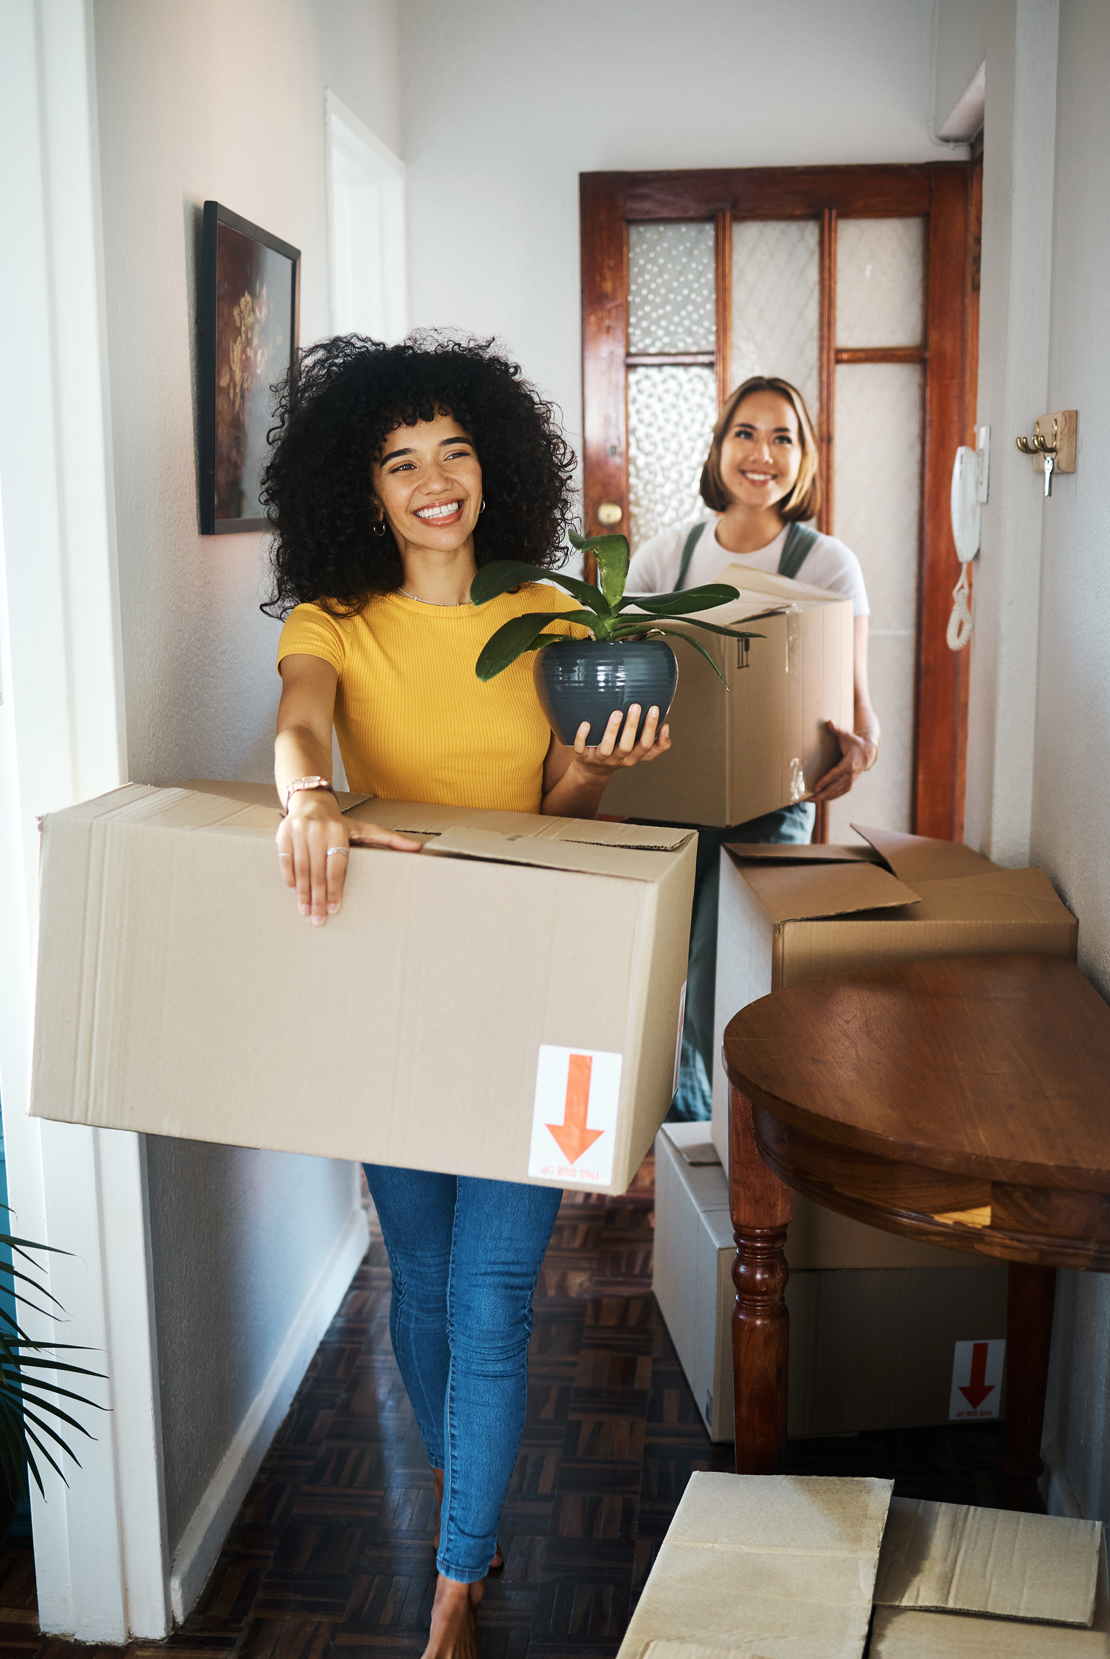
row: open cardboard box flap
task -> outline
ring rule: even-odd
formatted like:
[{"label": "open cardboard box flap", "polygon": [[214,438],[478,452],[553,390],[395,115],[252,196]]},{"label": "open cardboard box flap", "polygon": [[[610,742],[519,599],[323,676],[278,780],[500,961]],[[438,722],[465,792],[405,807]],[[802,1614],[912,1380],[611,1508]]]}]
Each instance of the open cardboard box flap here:
[{"label": "open cardboard box flap", "polygon": [[673,850],[605,839],[550,838],[540,835],[505,835],[460,825],[435,836],[425,844],[424,853],[515,864],[642,880],[656,880],[662,873],[661,867]]},{"label": "open cardboard box flap", "polygon": [[852,824],[852,828],[866,840],[866,847],[824,845],[725,844],[728,852],[739,866],[774,922],[820,919],[911,904],[914,921],[1013,921],[1015,916],[1033,921],[1052,921],[1064,908],[1042,870],[1004,870],[964,844]]},{"label": "open cardboard box flap", "polygon": [[[729,564],[715,580],[738,589],[738,599],[707,611],[690,613],[694,616],[714,621],[723,626],[731,626],[800,609],[844,600],[844,596],[768,572],[761,571],[739,564]],[[680,624],[686,619],[678,617],[671,620]]]},{"label": "open cardboard box flap", "polygon": [[763,596],[764,600],[769,596],[788,604],[805,600],[842,601],[846,596],[770,572],[762,571],[738,562],[730,562],[713,580],[736,587],[743,597],[752,594]]},{"label": "open cardboard box flap", "polygon": [[[427,851],[447,855],[652,880],[660,874],[658,862],[642,855],[674,853],[697,833],[687,828],[644,826],[604,820],[581,820],[510,812],[496,813],[452,806],[387,800],[354,793],[339,793],[339,801],[356,839],[360,821],[425,840]],[[276,827],[279,817],[273,786],[191,780],[181,789],[247,805],[262,816],[256,819],[250,811],[225,812],[227,822],[237,827]],[[613,854],[623,852],[631,856],[614,859]]]},{"label": "open cardboard box flap", "polygon": [[871,845],[824,844],[816,843],[725,843],[738,862],[817,864],[862,862],[876,864],[882,863],[882,858]]},{"label": "open cardboard box flap", "polygon": [[1022,922],[1043,923],[1062,922],[1073,923],[1073,918],[1058,896],[1044,871],[1036,867],[1013,870],[993,869],[982,875],[919,883],[920,904],[913,913],[915,921]]},{"label": "open cardboard box flap", "polygon": [[1102,1527],[1098,1522],[893,1497],[884,1533],[874,1596],[875,1604],[939,1611],[977,1613],[998,1617],[1089,1627],[1094,1616]]},{"label": "open cardboard box flap", "polygon": [[[800,920],[811,920],[918,903],[918,894],[880,866],[866,861],[817,861],[764,862],[753,861],[744,867],[745,878],[775,925]],[[744,848],[728,846],[726,850],[738,865],[745,866]]]},{"label": "open cardboard box flap", "polygon": [[914,886],[921,882],[980,875],[1000,868],[965,844],[854,824],[850,826],[870,844],[899,879]]}]

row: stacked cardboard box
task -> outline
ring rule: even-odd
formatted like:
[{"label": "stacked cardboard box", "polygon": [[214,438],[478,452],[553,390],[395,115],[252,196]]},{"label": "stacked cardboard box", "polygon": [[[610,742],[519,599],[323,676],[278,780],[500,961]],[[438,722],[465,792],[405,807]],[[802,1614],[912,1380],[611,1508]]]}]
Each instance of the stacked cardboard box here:
[{"label": "stacked cardboard box", "polygon": [[[720,1058],[724,1027],[740,1008],[780,987],[852,968],[931,957],[1023,951],[1076,955],[1077,925],[1039,869],[1004,871],[966,846],[867,828],[858,847],[733,846],[722,853],[717,969],[716,1050],[712,1124],[670,1129],[658,1140],[655,1290],[699,1406],[714,1438],[732,1438],[731,1289],[732,1242],[726,1178],[728,1089]],[[797,1435],[916,1425],[947,1420],[954,1342],[1005,1336],[1005,1265],[879,1232],[826,1210],[798,1194],[787,1243],[791,1319],[790,1432]]]},{"label": "stacked cardboard box", "polygon": [[774,990],[823,976],[889,963],[972,955],[1030,952],[1076,957],[1078,925],[1040,868],[1005,870],[964,844],[852,825],[865,842],[857,846],[732,846],[722,850],[718,935],[712,1137],[723,1163],[727,1157],[728,1089],[720,1056],[725,1026],[737,1011]]},{"label": "stacked cardboard box", "polygon": [[892,1498],[892,1481],[876,1479],[741,1476],[695,1472],[688,1483],[619,1651],[618,1659],[696,1659],[725,1651],[739,1659],[860,1659],[867,1647],[872,1659],[1107,1659],[1110,1654],[1110,1602],[1102,1527],[1097,1523]]},{"label": "stacked cardboard box", "polygon": [[[626,1190],[674,1095],[696,842],[690,832],[375,800],[362,814],[425,843],[419,854],[353,847],[342,911],[321,929],[306,923],[279,877],[272,839],[280,819],[272,787],[200,783],[175,790],[131,786],[44,819],[32,1110],[39,1117],[202,1140],[617,1193]],[[347,798],[353,820],[363,798]]]}]

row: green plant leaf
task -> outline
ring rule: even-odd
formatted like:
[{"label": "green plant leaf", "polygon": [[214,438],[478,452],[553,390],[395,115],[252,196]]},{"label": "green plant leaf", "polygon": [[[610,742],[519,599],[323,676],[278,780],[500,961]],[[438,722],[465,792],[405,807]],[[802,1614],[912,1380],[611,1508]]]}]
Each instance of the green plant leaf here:
[{"label": "green plant leaf", "polygon": [[588,537],[581,537],[571,529],[568,536],[578,551],[593,552],[597,562],[602,592],[611,607],[616,607],[623,596],[630,560],[629,542],[625,536],[617,534],[604,534]]},{"label": "green plant leaf", "polygon": [[657,625],[652,628],[651,633],[672,636],[682,640],[701,654],[709,664],[727,691],[729,689],[728,684],[720,670],[707,650],[696,640],[677,629],[664,626]]},{"label": "green plant leaf", "polygon": [[519,561],[497,561],[479,569],[471,585],[471,603],[479,607],[520,585],[551,581],[558,584],[580,601],[586,608],[603,615],[608,614],[610,608],[602,593],[593,585],[559,572],[542,570]]},{"label": "green plant leaf", "polygon": [[481,652],[475,667],[476,674],[482,681],[489,681],[513,663],[518,657],[531,648],[547,624],[556,620],[568,620],[594,630],[602,625],[602,619],[592,612],[585,610],[570,612],[530,613],[511,619],[493,634]]},{"label": "green plant leaf", "polygon": [[622,611],[633,606],[661,616],[677,616],[688,612],[708,609],[739,599],[739,591],[724,584],[710,584],[702,587],[669,594],[651,595],[627,595],[622,599],[618,608]]},{"label": "green plant leaf", "polygon": [[764,639],[765,635],[744,630],[740,630],[707,622],[692,616],[685,616],[680,618],[659,620],[672,620],[680,624],[683,628],[691,626],[705,630],[720,636],[737,640]]}]

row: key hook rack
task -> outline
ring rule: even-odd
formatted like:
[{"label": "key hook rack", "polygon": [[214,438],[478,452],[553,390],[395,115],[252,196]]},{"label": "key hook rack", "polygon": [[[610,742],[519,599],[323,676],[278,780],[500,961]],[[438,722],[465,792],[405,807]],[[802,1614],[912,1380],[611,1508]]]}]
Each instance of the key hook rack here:
[{"label": "key hook rack", "polygon": [[[1022,435],[1017,437],[1016,446],[1023,453],[1031,456],[1044,475],[1044,495],[1051,497],[1053,476],[1057,473],[1073,473],[1075,469],[1075,452],[1077,421],[1077,410],[1065,410],[1042,416],[1035,421],[1033,435],[1029,437]],[[1051,437],[1044,435],[1050,427]]]},{"label": "key hook rack", "polygon": [[1016,440],[1016,446],[1024,453],[1031,455],[1051,453],[1054,457],[1058,451],[1058,422],[1054,418],[1051,443],[1047,441],[1041,432],[1039,421],[1035,423],[1035,429],[1032,438],[1020,435]]}]

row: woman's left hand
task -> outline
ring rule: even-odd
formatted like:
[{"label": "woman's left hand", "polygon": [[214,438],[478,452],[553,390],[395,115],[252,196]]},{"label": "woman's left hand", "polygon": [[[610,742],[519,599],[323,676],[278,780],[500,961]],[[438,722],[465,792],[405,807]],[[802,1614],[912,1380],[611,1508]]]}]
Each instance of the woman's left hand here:
[{"label": "woman's left hand", "polygon": [[659,709],[653,705],[649,710],[638,742],[637,737],[641,713],[640,705],[632,704],[625,717],[619,710],[611,714],[599,745],[587,748],[586,741],[591,725],[583,721],[576,734],[570,769],[584,781],[604,786],[616,770],[659,758],[670,749],[669,727],[665,724],[659,730]]},{"label": "woman's left hand", "polygon": [[840,727],[831,719],[826,722],[828,729],[838,738],[843,758],[815,786],[807,798],[817,803],[826,803],[842,796],[850,790],[859,775],[873,766],[878,753],[878,743],[869,735],[862,735]]}]

